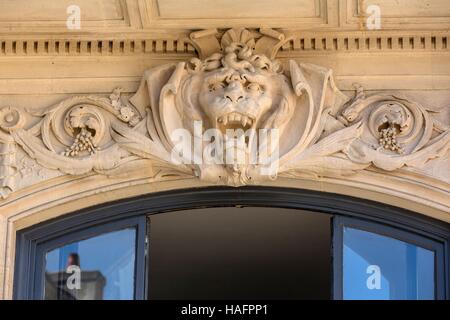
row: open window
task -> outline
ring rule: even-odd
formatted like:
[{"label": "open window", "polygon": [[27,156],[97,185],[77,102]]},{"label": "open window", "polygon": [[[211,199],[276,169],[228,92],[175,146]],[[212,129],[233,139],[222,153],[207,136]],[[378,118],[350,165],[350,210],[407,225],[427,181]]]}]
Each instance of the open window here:
[{"label": "open window", "polygon": [[248,299],[330,299],[332,282],[331,249],[331,215],[317,212],[296,209],[249,207],[222,207],[177,211],[149,216],[150,225],[149,240],[149,299]]},{"label": "open window", "polygon": [[396,208],[357,199],[323,193],[300,190],[283,190],[260,188],[239,189],[213,189],[173,192],[158,196],[132,199],[85,210],[20,231],[17,236],[16,262],[14,296],[18,299],[312,299],[449,299],[449,253],[450,225]]}]

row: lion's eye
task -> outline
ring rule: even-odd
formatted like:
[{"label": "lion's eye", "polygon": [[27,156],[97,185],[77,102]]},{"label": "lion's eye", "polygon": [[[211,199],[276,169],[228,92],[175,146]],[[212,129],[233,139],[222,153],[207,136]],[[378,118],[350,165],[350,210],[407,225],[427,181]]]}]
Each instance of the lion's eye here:
[{"label": "lion's eye", "polygon": [[247,90],[255,92],[263,91],[262,90],[261,86],[257,83],[251,83],[249,84],[248,84],[246,88],[247,88]]},{"label": "lion's eye", "polygon": [[217,83],[213,83],[209,85],[209,90],[212,91],[216,91],[216,90],[225,88],[225,84],[222,82],[215,82]]}]

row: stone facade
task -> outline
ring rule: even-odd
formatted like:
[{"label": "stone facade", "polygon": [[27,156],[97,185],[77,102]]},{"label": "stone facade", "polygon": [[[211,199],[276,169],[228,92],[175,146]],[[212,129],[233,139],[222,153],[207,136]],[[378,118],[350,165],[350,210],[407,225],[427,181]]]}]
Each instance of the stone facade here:
[{"label": "stone facade", "polygon": [[[283,0],[276,11],[269,10],[270,1],[247,1],[224,8],[220,13],[208,1],[136,0],[81,1],[81,30],[68,30],[66,24],[68,2],[48,2],[48,11],[36,11],[24,1],[17,1],[14,8],[0,1],[0,43],[0,225],[0,298],[11,298],[16,231],[84,207],[141,194],[188,187],[263,185],[310,189],[349,195],[394,205],[450,222],[450,53],[449,49],[450,5],[445,1],[374,1],[381,10],[381,30],[366,30],[366,1],[336,0],[299,1]],[[242,149],[255,151],[256,162],[244,151],[243,160],[230,164],[208,150],[219,145],[205,141],[205,129],[213,136],[225,133],[228,128],[250,131]],[[268,142],[263,149],[256,147],[260,129],[277,136],[276,148]],[[259,162],[263,150],[268,157],[276,154],[276,166],[267,172],[266,163]],[[178,142],[180,128],[189,134],[193,147],[184,148]],[[17,7],[25,11],[25,18],[16,16]],[[221,148],[239,153],[239,146]],[[193,152],[173,152],[179,147]],[[397,11],[406,15],[398,19]]]}]

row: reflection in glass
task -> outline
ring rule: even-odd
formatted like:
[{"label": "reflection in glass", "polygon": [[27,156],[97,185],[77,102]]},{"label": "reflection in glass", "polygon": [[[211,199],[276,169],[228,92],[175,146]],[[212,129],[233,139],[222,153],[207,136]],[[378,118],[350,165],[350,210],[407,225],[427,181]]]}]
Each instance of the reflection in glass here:
[{"label": "reflection in glass", "polygon": [[136,229],[125,229],[118,231],[112,232],[84,240],[71,243],[48,252],[46,256],[45,285],[45,299],[50,300],[129,300],[134,298],[135,243],[136,239]]},{"label": "reflection in glass", "polygon": [[351,228],[345,226],[344,231],[343,264],[343,298],[358,300],[374,299],[379,300],[411,300],[434,299],[434,252],[402,241],[373,233]]}]

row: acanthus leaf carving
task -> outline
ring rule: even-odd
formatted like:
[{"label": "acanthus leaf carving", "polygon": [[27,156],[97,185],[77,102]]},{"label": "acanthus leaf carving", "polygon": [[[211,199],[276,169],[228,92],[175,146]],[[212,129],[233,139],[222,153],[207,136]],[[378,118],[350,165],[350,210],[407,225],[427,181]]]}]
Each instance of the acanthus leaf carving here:
[{"label": "acanthus leaf carving", "polygon": [[[390,171],[407,166],[422,167],[429,159],[445,155],[450,146],[450,129],[448,125],[435,120],[431,114],[435,112],[396,94],[378,94],[366,96],[362,88],[357,88],[356,98],[350,99],[335,86],[331,70],[316,65],[300,63],[291,60],[285,67],[275,59],[276,52],[287,38],[279,31],[261,28],[258,32],[240,28],[228,30],[218,39],[216,30],[199,31],[190,36],[200,56],[186,62],[156,67],[145,72],[137,92],[130,97],[122,96],[120,88],[114,90],[109,97],[82,96],[72,97],[41,111],[7,107],[0,109],[0,185],[2,198],[14,190],[15,168],[14,151],[17,145],[44,167],[72,175],[84,174],[91,171],[115,176],[123,170],[131,170],[132,164],[147,159],[160,168],[158,178],[169,175],[192,176],[214,183],[235,186],[263,182],[281,175],[287,177],[304,176],[348,175],[371,166]],[[253,161],[254,151],[258,160],[262,153],[261,145],[265,147],[264,152],[272,163]],[[232,154],[231,162],[221,162],[218,156]],[[213,161],[203,161],[205,154],[214,154]],[[268,133],[267,139],[261,142],[260,132]],[[243,155],[243,161],[235,161],[240,151]],[[233,136],[228,135],[229,130],[242,133]],[[222,134],[226,139],[220,143],[216,138]],[[276,169],[263,172],[275,163]],[[28,121],[32,116],[40,121]],[[235,144],[241,138],[243,145]],[[188,139],[180,144],[179,138]]]},{"label": "acanthus leaf carving", "polygon": [[362,163],[371,163],[379,168],[390,171],[406,166],[421,167],[430,159],[444,155],[450,147],[450,127],[445,128],[441,125],[437,125],[430,115],[428,110],[418,103],[410,101],[406,98],[395,95],[375,95],[362,99],[357,95],[356,100],[343,110],[341,116],[349,123],[359,120],[365,122],[365,129],[360,139],[354,141],[344,150],[351,161]]}]

